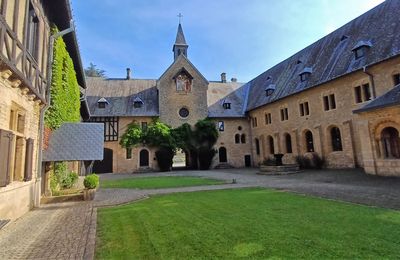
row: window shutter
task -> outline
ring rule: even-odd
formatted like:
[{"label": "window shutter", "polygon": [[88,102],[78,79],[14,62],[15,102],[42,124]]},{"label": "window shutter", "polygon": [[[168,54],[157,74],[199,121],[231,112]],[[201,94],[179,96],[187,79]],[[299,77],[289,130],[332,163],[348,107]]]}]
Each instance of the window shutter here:
[{"label": "window shutter", "polygon": [[4,187],[10,183],[10,170],[12,146],[14,135],[12,132],[0,129],[0,187]]},{"label": "window shutter", "polygon": [[33,170],[33,156],[34,140],[30,138],[26,140],[26,149],[25,166],[24,181],[30,181],[32,180]]}]

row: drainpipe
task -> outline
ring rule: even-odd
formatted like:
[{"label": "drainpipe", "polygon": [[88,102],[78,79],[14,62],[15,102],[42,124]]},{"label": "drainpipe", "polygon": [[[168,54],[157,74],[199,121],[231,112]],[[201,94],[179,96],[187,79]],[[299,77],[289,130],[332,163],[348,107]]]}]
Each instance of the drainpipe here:
[{"label": "drainpipe", "polygon": [[374,79],[373,75],[371,73],[367,72],[367,66],[363,66],[363,73],[367,74],[371,83],[372,91],[372,98],[375,99],[376,97],[376,93]]},{"label": "drainpipe", "polygon": [[51,93],[50,88],[51,90],[52,69],[53,57],[54,43],[56,39],[74,31],[75,31],[75,27],[72,20],[70,22],[70,27],[53,35],[49,36],[49,52],[47,64],[47,84],[46,99],[45,97],[46,102],[44,106],[40,110],[39,133],[39,146],[38,163],[37,161],[38,169],[38,179],[40,179],[42,170],[43,145],[44,125],[44,119],[45,113],[50,106]]}]

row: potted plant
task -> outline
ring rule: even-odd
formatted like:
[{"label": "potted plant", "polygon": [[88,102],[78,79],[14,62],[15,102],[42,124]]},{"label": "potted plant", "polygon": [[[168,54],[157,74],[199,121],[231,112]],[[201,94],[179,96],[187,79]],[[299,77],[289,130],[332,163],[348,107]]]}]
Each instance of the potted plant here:
[{"label": "potted plant", "polygon": [[83,183],[85,188],[84,191],[84,200],[86,201],[93,200],[95,196],[96,189],[99,185],[99,176],[95,174],[89,174],[91,175],[87,175],[84,179],[84,181]]}]

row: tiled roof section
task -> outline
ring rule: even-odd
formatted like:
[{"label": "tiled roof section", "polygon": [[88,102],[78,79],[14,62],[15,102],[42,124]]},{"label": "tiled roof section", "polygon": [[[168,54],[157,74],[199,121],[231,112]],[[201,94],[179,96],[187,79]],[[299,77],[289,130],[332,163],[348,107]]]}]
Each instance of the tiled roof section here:
[{"label": "tiled roof section", "polygon": [[[207,96],[208,108],[209,117],[213,118],[222,117],[245,117],[244,110],[246,95],[247,86],[243,86],[243,83],[233,82],[222,83],[220,82],[210,82],[208,88]],[[223,106],[224,101],[230,103],[231,103],[231,109],[225,109]]]},{"label": "tiled roof section", "polygon": [[[132,79],[128,80],[124,79],[113,79],[91,78],[87,78],[87,90],[86,94],[91,116],[159,116],[158,93],[156,86],[156,80],[152,80]],[[97,102],[100,98],[105,98],[108,102],[105,108],[99,108]],[[134,108],[133,104],[134,100],[139,98],[143,101],[143,105],[139,108]]]},{"label": "tiled roof section", "polygon": [[79,161],[103,160],[104,134],[104,127],[102,123],[64,123],[60,128],[54,131],[51,135],[47,149],[43,151],[43,161]]},{"label": "tiled roof section", "polygon": [[369,111],[381,108],[393,106],[400,105],[400,84],[399,84],[384,94],[373,100],[361,108],[353,111],[355,113],[357,113]]},{"label": "tiled roof section", "polygon": [[[400,54],[400,0],[388,0],[328,35],[268,70],[249,82],[250,88],[247,110],[251,110],[256,108],[329,81],[360,69],[364,66],[372,65]],[[355,60],[353,49],[361,41],[368,42],[372,45],[368,50],[364,57]],[[307,80],[301,83],[299,73],[306,67],[313,68],[313,72]],[[268,97],[264,94],[264,89],[269,84],[276,84],[276,89],[272,95]],[[271,77],[270,82],[266,84],[268,77]],[[299,60],[303,62],[298,63]]]}]

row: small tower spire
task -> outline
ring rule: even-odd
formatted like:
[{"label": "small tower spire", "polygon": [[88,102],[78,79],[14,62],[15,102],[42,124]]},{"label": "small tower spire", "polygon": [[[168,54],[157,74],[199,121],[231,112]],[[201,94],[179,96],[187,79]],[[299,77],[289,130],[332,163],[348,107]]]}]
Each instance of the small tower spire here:
[{"label": "small tower spire", "polygon": [[173,47],[174,56],[174,60],[176,60],[181,54],[187,57],[187,52],[188,46],[185,39],[181,23],[181,18],[183,17],[181,13],[180,12],[178,16],[179,18],[179,22],[176,39],[175,43]]}]

